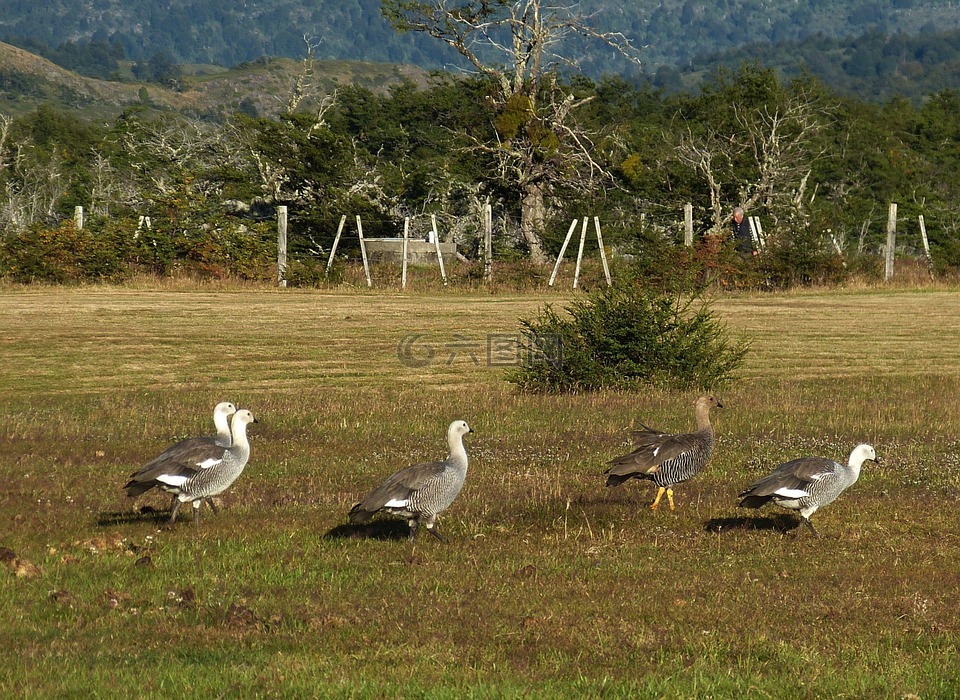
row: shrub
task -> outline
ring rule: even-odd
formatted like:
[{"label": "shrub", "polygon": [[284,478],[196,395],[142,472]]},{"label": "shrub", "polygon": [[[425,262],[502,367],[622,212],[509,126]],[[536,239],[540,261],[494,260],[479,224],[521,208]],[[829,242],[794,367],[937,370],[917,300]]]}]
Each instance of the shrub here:
[{"label": "shrub", "polygon": [[0,246],[0,274],[15,281],[27,283],[34,282],[68,283],[88,281],[123,281],[128,272],[124,263],[125,245],[115,229],[98,232],[87,229],[78,229],[73,220],[66,220],[55,228],[39,224],[6,237]]},{"label": "shrub", "polygon": [[521,319],[521,353],[519,366],[507,377],[523,391],[558,393],[610,388],[632,390],[647,385],[671,389],[706,388],[714,387],[729,379],[742,364],[748,349],[746,343],[729,341],[724,327],[714,316],[699,289],[690,293],[657,291],[635,285],[619,288],[604,288],[572,302],[562,315],[546,304],[534,319]]}]

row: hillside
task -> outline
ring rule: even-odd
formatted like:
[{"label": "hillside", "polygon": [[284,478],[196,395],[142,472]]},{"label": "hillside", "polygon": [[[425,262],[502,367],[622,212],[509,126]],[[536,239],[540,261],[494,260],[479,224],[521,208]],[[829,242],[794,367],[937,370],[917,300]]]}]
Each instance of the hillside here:
[{"label": "hillside", "polygon": [[[138,0],[54,0],[44,3],[26,3],[21,0],[0,0],[0,39],[44,55],[66,42],[102,41],[121,46],[127,58],[137,62],[162,52],[178,63],[232,66],[264,56],[299,58],[304,55],[306,37],[317,44],[317,57],[327,60],[352,60],[415,64],[424,68],[441,68],[457,59],[449,48],[424,36],[396,33],[380,14],[381,0],[251,0],[242,4],[226,0],[171,0],[163,3]],[[578,6],[598,29],[621,32],[643,50],[644,72],[652,76],[660,65],[682,67],[699,55],[721,52],[758,42],[776,44],[820,34],[834,38],[857,36],[869,30],[915,35],[931,31],[945,31],[960,27],[960,15],[953,0],[720,0],[585,0]],[[627,70],[611,53],[585,47],[564,49],[565,53],[581,53],[581,64],[589,75]]]},{"label": "hillside", "polygon": [[[143,105],[158,109],[173,110],[208,118],[219,118],[241,108],[264,115],[277,113],[302,70],[302,62],[289,59],[264,59],[229,69],[209,67],[184,81],[184,90],[176,91],[152,84],[117,82],[82,77],[33,54],[0,42],[0,113],[17,115],[34,109],[39,103],[53,101],[68,109],[83,110],[86,118],[109,117],[130,106]],[[406,80],[425,85],[426,73],[414,66],[353,61],[317,61],[314,65],[315,71],[310,80],[316,94],[328,94],[339,84],[357,84],[379,91]]]}]

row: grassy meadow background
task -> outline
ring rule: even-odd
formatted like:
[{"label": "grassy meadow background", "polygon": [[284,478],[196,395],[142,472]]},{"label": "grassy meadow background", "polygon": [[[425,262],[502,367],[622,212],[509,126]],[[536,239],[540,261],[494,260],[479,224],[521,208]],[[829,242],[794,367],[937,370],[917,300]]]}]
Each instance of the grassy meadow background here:
[{"label": "grassy meadow background", "polygon": [[[604,462],[627,448],[628,431],[642,421],[667,431],[693,428],[693,394],[518,395],[503,378],[510,362],[498,346],[545,302],[563,304],[570,292],[515,294],[451,289],[413,293],[225,287],[5,287],[0,289],[0,548],[0,693],[5,697],[642,697],[889,697],[952,698],[960,694],[960,516],[960,291],[955,288],[844,290],[720,297],[712,306],[734,336],[748,338],[753,346],[739,378],[718,392],[726,406],[712,415],[719,440],[712,463],[697,479],[676,489],[677,511],[650,512],[651,484],[604,488]],[[129,474],[178,438],[212,432],[211,408],[223,399],[251,409],[260,422],[250,429],[252,459],[215,516],[208,509],[198,531],[186,514],[172,531],[161,530],[168,498],[152,492],[131,505],[120,490]],[[346,525],[348,508],[385,475],[412,462],[445,457],[445,427],[456,417],[470,422],[468,484],[439,524],[449,544],[424,536],[409,544],[403,522],[386,519],[368,531]],[[737,491],[779,462],[805,454],[844,459],[859,441],[875,444],[881,463],[867,463],[856,486],[813,518],[823,537],[792,531],[796,517],[778,510],[738,510]]]}]

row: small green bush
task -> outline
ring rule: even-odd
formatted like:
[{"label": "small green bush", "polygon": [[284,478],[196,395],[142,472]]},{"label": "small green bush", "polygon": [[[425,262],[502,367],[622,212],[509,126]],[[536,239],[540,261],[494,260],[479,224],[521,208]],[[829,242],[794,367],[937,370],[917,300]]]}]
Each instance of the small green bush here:
[{"label": "small green bush", "polygon": [[125,245],[115,229],[99,234],[88,229],[78,229],[73,220],[66,220],[54,228],[40,224],[7,236],[0,244],[0,275],[17,282],[28,283],[34,282],[71,283],[94,281],[120,282],[127,277],[128,271],[124,263]]},{"label": "small green bush", "polygon": [[603,288],[571,303],[562,315],[546,304],[534,319],[521,319],[521,352],[519,365],[507,378],[524,391],[555,393],[596,390],[606,388],[633,390],[643,386],[654,386],[672,389],[712,388],[729,379],[742,364],[748,349],[746,342],[729,340],[725,328],[714,316],[699,289],[691,293],[665,292],[632,285],[620,288]]}]

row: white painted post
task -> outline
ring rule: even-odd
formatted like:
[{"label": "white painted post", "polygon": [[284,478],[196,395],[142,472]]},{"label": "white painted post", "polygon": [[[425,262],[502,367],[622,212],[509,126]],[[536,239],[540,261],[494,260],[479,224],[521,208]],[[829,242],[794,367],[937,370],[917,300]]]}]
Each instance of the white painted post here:
[{"label": "white painted post", "polygon": [[766,243],[759,217],[752,216],[748,218],[748,220],[756,249],[759,253],[765,250],[765,243]]},{"label": "white painted post", "polygon": [[75,210],[74,217],[77,229],[82,230],[84,226],[84,211],[82,206],[75,206]]},{"label": "white painted post", "polygon": [[285,276],[287,264],[287,235],[288,207],[285,205],[280,205],[277,210],[278,222],[278,285],[281,287],[287,287],[287,282]]},{"label": "white painted post", "polygon": [[571,239],[573,232],[578,224],[578,219],[574,219],[571,223],[561,248],[558,255],[557,260],[549,281],[548,286],[552,287],[553,285],[563,258],[565,251]]},{"label": "white painted post", "polygon": [[492,208],[488,200],[485,206],[484,213],[484,278],[486,282],[492,281]]},{"label": "white painted post", "polygon": [[338,227],[333,243],[326,268],[326,274],[328,274],[332,266],[338,245],[345,223],[346,215],[342,215]]},{"label": "white painted post", "polygon": [[897,203],[892,201],[889,205],[887,227],[887,237],[885,255],[885,281],[889,281],[893,278],[894,272],[894,264],[896,237]]},{"label": "white painted post", "polygon": [[693,243],[693,207],[692,203],[686,203],[684,206],[684,245],[687,247],[692,247]]},{"label": "white painted post", "polygon": [[612,280],[603,244],[599,218],[595,216],[594,221],[600,253],[603,269],[608,287],[612,287]]},{"label": "white painted post", "polygon": [[431,213],[432,231],[442,279],[445,286],[447,285],[447,279],[441,249],[440,239],[437,228],[436,215]]},{"label": "white painted post", "polygon": [[920,214],[919,217],[919,223],[922,241],[926,258],[927,259],[929,271],[932,279],[934,277],[932,257],[930,251],[928,238],[925,224],[924,215]]},{"label": "white painted post", "polygon": [[408,255],[409,228],[410,218],[405,216],[404,225],[402,252],[402,279],[401,286],[405,290],[407,279]]},{"label": "white painted post", "polygon": [[362,224],[360,216],[356,214],[356,220],[363,264],[368,287],[372,287],[372,283],[363,233],[362,228]]},{"label": "white painted post", "polygon": [[577,289],[585,243],[588,222],[588,218],[584,216],[582,227],[578,253],[573,284],[573,289]]}]

